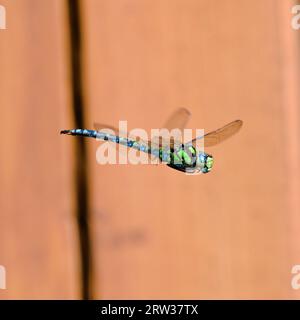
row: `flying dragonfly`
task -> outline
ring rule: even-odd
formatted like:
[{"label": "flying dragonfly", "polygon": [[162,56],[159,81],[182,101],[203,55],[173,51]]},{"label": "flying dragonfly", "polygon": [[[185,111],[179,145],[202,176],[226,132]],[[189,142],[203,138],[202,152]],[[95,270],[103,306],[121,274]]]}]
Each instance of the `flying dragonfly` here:
[{"label": "flying dragonfly", "polygon": [[[214,161],[213,156],[204,152],[197,147],[197,143],[200,141],[203,143],[205,148],[214,146],[228,139],[239,131],[243,124],[242,120],[236,120],[216,130],[195,138],[189,142],[183,143],[176,135],[166,138],[162,136],[156,137],[151,140],[144,140],[136,137],[130,136],[109,125],[101,124],[95,124],[96,130],[80,129],[62,130],[60,134],[89,137],[99,139],[105,141],[109,141],[135,149],[141,152],[145,152],[150,157],[154,157],[160,162],[166,164],[172,168],[192,175],[202,173],[207,173],[211,171]],[[185,127],[191,115],[189,111],[185,108],[181,108],[176,110],[165,124],[164,128],[170,131],[174,129],[178,129],[182,131]],[[106,129],[112,129],[115,134],[108,133]]]}]

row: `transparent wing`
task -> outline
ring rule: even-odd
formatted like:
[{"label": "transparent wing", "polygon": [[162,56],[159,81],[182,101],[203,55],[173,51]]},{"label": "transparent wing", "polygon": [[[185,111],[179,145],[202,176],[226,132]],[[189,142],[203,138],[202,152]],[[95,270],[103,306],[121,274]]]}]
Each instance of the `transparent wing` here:
[{"label": "transparent wing", "polygon": [[115,133],[115,135],[122,137],[126,137],[134,139],[137,138],[133,136],[129,136],[127,132],[122,132],[117,128],[113,126],[106,124],[105,124],[94,122],[94,127],[97,131],[101,131],[105,132],[105,129],[109,129],[114,131]]},{"label": "transparent wing", "polygon": [[177,129],[175,128],[182,130],[186,127],[186,125],[189,120],[191,116],[191,113],[185,108],[179,108],[172,114],[166,122],[164,126],[164,128],[168,129],[170,131],[173,129]]},{"label": "transparent wing", "polygon": [[[141,139],[139,136],[129,135],[128,133],[120,131],[119,129],[113,126],[105,124],[97,123],[95,121],[94,126],[94,127],[97,131],[101,131],[105,132],[105,129],[109,129],[114,131],[116,136],[123,137],[130,139],[134,141],[136,141],[141,145],[145,146],[145,147],[158,150],[160,146],[158,142],[157,143],[153,141],[145,140]],[[151,153],[150,155],[149,153],[149,158],[154,157],[158,159],[159,159],[159,156]]]},{"label": "transparent wing", "polygon": [[204,139],[204,145],[205,147],[209,147],[214,146],[220,143],[221,143],[235,134],[239,131],[243,124],[244,123],[240,120],[236,120],[228,124],[223,127],[204,135],[205,136],[197,137],[192,140],[193,145],[200,139]]},{"label": "transparent wing", "polygon": [[[153,137],[154,140],[158,142],[160,146],[165,145],[169,145],[170,143],[170,148],[174,148],[175,145],[181,145],[182,143],[182,138],[183,130],[186,126],[186,125],[190,118],[191,114],[186,108],[180,108],[174,111],[168,119],[162,128],[162,134],[158,137]],[[170,135],[166,135],[163,131],[163,129],[167,129]],[[171,133],[172,130],[174,130],[172,134]]]},{"label": "transparent wing", "polygon": [[[109,129],[114,131],[117,136],[123,137],[127,137],[131,139],[147,145],[149,146],[151,142],[152,148],[158,148],[164,145],[169,145],[169,142],[172,149],[176,143],[178,145],[182,144],[180,134],[178,136],[176,133],[170,137],[170,143],[168,138],[164,136],[157,137],[153,137],[151,141],[147,141],[143,140],[136,136],[128,135],[128,133],[122,132],[117,128],[110,125],[98,123],[94,123],[94,128],[98,131],[105,131],[105,129]],[[191,115],[191,113],[185,108],[179,108],[170,116],[163,127],[163,129],[167,129],[170,133],[174,129],[178,129],[182,132],[186,125]]]},{"label": "transparent wing", "polygon": [[[125,137],[132,140],[137,141],[144,144],[145,145],[149,146],[151,145],[151,141],[141,139],[139,136],[131,135],[130,136],[127,132],[123,132],[121,131],[117,128],[113,126],[105,124],[97,123],[95,121],[94,126],[94,127],[97,131],[101,131],[105,132],[105,129],[109,129],[114,131],[117,136],[121,137]],[[152,143],[153,146],[158,146],[158,144],[156,144],[156,145]]]}]

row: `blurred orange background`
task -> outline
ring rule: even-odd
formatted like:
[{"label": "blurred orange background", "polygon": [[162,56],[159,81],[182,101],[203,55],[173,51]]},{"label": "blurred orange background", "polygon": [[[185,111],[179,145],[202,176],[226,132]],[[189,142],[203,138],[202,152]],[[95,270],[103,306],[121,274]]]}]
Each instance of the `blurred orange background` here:
[{"label": "blurred orange background", "polygon": [[[244,125],[238,135],[209,151],[216,160],[211,174],[196,176],[188,176],[164,166],[128,165],[98,165],[95,154],[100,142],[90,139],[85,140],[88,150],[88,203],[93,267],[90,276],[90,297],[126,299],[162,298],[225,299],[237,298],[300,299],[300,291],[292,288],[292,266],[300,264],[299,171],[299,32],[291,27],[292,7],[296,2],[289,0],[122,0],[82,0],[79,5],[82,24],[84,112],[87,127],[93,129],[93,121],[117,125],[119,120],[127,120],[130,128],[158,128],[177,107],[186,107],[193,113],[189,128],[203,128],[208,132],[236,119],[243,119]],[[0,264],[6,268],[7,290],[0,290],[0,299],[76,299],[82,297],[81,268],[76,212],[80,195],[74,191],[74,147],[77,139],[59,135],[60,130],[74,127],[71,89],[68,8],[65,0],[28,0],[16,1],[0,0],[7,12],[7,30],[0,30],[0,109],[1,120],[0,177]]]}]

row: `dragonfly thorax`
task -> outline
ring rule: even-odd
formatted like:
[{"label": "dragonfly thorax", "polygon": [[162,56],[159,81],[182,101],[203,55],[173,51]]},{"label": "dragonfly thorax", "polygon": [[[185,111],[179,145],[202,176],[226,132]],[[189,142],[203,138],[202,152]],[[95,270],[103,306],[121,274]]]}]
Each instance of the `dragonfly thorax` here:
[{"label": "dragonfly thorax", "polygon": [[161,155],[162,153],[162,161],[166,162],[171,167],[177,170],[185,172],[191,174],[203,173],[207,173],[211,170],[213,163],[213,157],[203,152],[198,152],[192,145],[188,146],[187,145],[183,145],[170,151],[170,156],[167,161],[165,160],[168,158],[163,155],[167,154],[162,150]]}]

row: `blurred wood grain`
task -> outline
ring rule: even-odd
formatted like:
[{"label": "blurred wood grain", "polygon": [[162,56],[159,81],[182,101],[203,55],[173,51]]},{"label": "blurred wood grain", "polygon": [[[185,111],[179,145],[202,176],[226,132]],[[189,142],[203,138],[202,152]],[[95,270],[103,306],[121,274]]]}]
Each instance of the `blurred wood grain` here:
[{"label": "blurred wood grain", "polygon": [[74,228],[74,207],[72,195],[72,170],[71,143],[60,139],[59,130],[66,125],[71,125],[71,109],[69,105],[69,86],[68,71],[66,67],[67,58],[66,19],[64,1],[57,0],[51,1],[25,0],[21,1],[1,1],[7,12],[7,29],[0,31],[0,97],[2,132],[0,154],[0,173],[1,177],[0,190],[1,199],[0,204],[1,229],[0,236],[0,264],[6,268],[7,278],[7,290],[0,290],[0,298],[33,299],[75,298],[79,296],[79,284],[77,252],[77,238]]},{"label": "blurred wood grain", "polygon": [[[292,1],[257,0],[252,2],[231,0],[221,1],[176,0],[168,1],[139,0],[108,1],[86,0],[84,13],[86,37],[86,81],[88,93],[90,127],[94,121],[115,124],[120,120],[128,120],[129,127],[157,128],[175,108],[182,106],[189,107],[193,115],[190,127],[212,130],[234,119],[244,119],[244,126],[240,133],[229,141],[209,151],[216,157],[214,171],[205,176],[189,177],[165,167],[147,166],[101,166],[96,163],[95,153],[99,143],[90,140],[90,153],[92,185],[92,208],[98,291],[99,296],[109,298],[286,298],[299,297],[299,293],[291,288],[291,267],[300,261],[296,232],[299,220],[295,205],[290,205],[291,178],[299,180],[299,168],[291,168],[290,151],[299,149],[299,138],[291,137],[298,128],[294,120],[292,132],[287,117],[300,106],[295,92],[288,89],[298,67],[299,45],[295,31],[290,26]],[[299,187],[294,182],[293,195],[299,194]],[[299,162],[299,158],[294,158],[293,163]]]},{"label": "blurred wood grain", "polygon": [[[292,266],[300,264],[299,237],[300,226],[299,211],[300,172],[299,163],[299,32],[292,29],[290,25],[292,0],[129,0],[85,0],[81,2],[82,16],[85,116],[90,130],[95,122],[117,125],[119,120],[127,120],[129,128],[158,128],[177,107],[187,107],[193,113],[189,128],[215,129],[235,119],[243,119],[244,126],[239,134],[217,147],[208,150],[215,158],[214,170],[206,175],[191,177],[164,166],[128,165],[98,165],[95,159],[99,141],[87,140],[89,163],[88,171],[90,220],[88,224],[92,237],[92,249],[94,298],[183,298],[204,299],[257,298],[300,298],[300,292],[291,288]],[[65,0],[29,0],[15,1],[1,0],[7,11],[7,30],[0,30],[0,114],[2,126],[0,154],[0,262],[7,270],[7,290],[0,290],[0,299],[80,298],[82,285],[80,275],[79,241],[76,216],[79,195],[74,193],[74,138],[58,136],[59,131],[73,126],[68,28]]]}]

